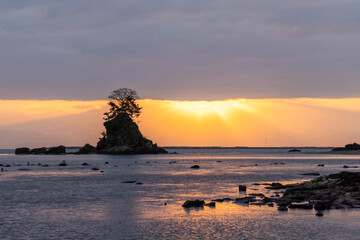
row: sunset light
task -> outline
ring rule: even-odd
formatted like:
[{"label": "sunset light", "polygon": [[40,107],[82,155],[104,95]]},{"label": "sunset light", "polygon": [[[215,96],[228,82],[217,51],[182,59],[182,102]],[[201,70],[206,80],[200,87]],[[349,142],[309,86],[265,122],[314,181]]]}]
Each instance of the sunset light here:
[{"label": "sunset light", "polygon": [[[181,146],[282,146],[308,145],[331,146],[356,141],[358,135],[357,124],[360,119],[360,99],[304,99],[235,99],[215,101],[184,101],[143,99],[138,102],[143,107],[142,114],[138,120],[140,129],[145,136],[151,136],[158,143],[162,145]],[[103,129],[103,114],[108,108],[106,101],[46,101],[9,100],[0,102],[0,111],[2,115],[8,114],[7,118],[0,118],[0,131],[6,131],[9,137],[0,142],[2,147],[18,146],[19,144],[39,146],[48,143],[58,144],[65,141],[73,145],[81,145],[87,142],[95,144],[94,140],[98,139]],[[40,126],[45,130],[44,135],[36,135],[32,134]]]}]

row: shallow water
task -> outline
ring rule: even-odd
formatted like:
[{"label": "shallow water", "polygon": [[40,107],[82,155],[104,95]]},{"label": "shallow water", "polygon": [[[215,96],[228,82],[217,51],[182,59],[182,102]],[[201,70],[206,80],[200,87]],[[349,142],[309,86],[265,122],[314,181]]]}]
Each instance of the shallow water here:
[{"label": "shallow water", "polygon": [[[208,201],[215,198],[244,196],[238,190],[238,184],[248,185],[249,192],[260,193],[270,196],[273,192],[252,184],[256,182],[298,182],[313,178],[299,174],[309,172],[318,172],[326,174],[342,171],[344,165],[360,165],[360,156],[349,156],[300,153],[289,154],[287,149],[175,149],[180,154],[168,155],[115,156],[94,155],[34,156],[21,156],[9,155],[10,151],[0,151],[0,164],[10,164],[0,176],[0,239],[360,239],[360,210],[337,210],[325,211],[323,218],[316,217],[313,210],[290,210],[286,212],[278,212],[276,207],[239,205],[231,202],[217,203],[215,208],[208,207],[186,210],[181,207],[182,203],[190,199],[201,199]],[[140,181],[143,185],[121,183],[129,180]],[[64,160],[69,164],[65,168],[57,165]],[[195,164],[201,165],[199,170],[189,168]],[[325,151],[317,149],[305,149],[306,152]],[[90,170],[94,165],[104,172]],[[82,166],[82,162],[88,162],[90,166]],[[38,163],[50,165],[42,168]],[[317,164],[326,164],[318,168]],[[346,169],[351,172],[358,169]]]}]

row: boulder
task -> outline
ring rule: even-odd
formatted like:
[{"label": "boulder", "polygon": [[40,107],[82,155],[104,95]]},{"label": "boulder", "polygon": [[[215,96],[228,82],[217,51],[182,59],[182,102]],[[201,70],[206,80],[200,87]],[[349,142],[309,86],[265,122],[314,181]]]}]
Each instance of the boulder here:
[{"label": "boulder", "polygon": [[74,154],[95,154],[96,152],[96,148],[93,146],[89,144],[85,144],[83,147],[78,150],[79,151]]},{"label": "boulder", "polygon": [[26,147],[21,147],[23,148],[16,148],[15,150],[15,154],[30,154],[30,149]]},{"label": "boulder", "polygon": [[311,204],[307,204],[305,203],[301,204],[293,203],[289,205],[288,208],[297,209],[312,209],[313,207],[313,205]]},{"label": "boulder", "polygon": [[247,197],[237,198],[236,197],[235,202],[238,203],[242,203],[247,204],[251,202],[255,202],[256,200],[254,196],[245,196]]},{"label": "boulder", "polygon": [[323,212],[322,211],[318,211],[315,215],[319,217],[322,217],[323,216]]},{"label": "boulder", "polygon": [[59,166],[67,166],[67,162],[66,164],[65,159],[63,162],[58,165]]},{"label": "boulder", "polygon": [[360,144],[354,143],[350,144],[345,145],[345,147],[340,147],[332,149],[332,151],[353,151],[360,150]]},{"label": "boulder", "polygon": [[46,147],[43,147],[39,148],[35,148],[30,151],[30,154],[45,154],[47,153],[47,149]]},{"label": "boulder", "polygon": [[60,146],[54,147],[49,148],[47,152],[45,153],[49,154],[58,155],[62,154],[66,154],[66,150],[65,146],[61,145]]},{"label": "boulder", "polygon": [[216,203],[212,201],[213,202],[207,203],[203,204],[206,206],[215,207]]},{"label": "boulder", "polygon": [[149,154],[168,153],[164,148],[159,147],[150,140],[144,137],[141,133],[137,125],[128,115],[124,113],[120,113],[114,118],[104,123],[106,131],[105,137],[101,138],[97,145],[96,149],[98,153],[105,154]]},{"label": "boulder", "polygon": [[185,208],[196,207],[203,207],[205,204],[206,203],[202,200],[188,200],[181,206]]}]

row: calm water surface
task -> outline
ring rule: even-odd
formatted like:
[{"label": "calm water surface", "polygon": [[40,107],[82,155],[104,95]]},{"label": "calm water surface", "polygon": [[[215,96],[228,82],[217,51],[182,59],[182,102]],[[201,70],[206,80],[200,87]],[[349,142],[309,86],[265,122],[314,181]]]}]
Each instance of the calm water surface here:
[{"label": "calm water surface", "polygon": [[[215,208],[208,207],[186,210],[181,207],[182,203],[190,199],[201,199],[208,201],[215,198],[244,196],[238,190],[237,185],[242,184],[248,185],[249,192],[260,193],[270,196],[275,193],[251,184],[258,182],[296,182],[312,179],[299,174],[314,171],[326,174],[342,171],[344,165],[360,165],[360,156],[309,154],[316,151],[327,151],[316,149],[305,149],[307,153],[289,154],[287,149],[175,149],[179,154],[171,155],[111,156],[96,155],[34,156],[17,156],[10,154],[13,150],[0,150],[0,164],[5,165],[9,164],[0,175],[0,239],[360,239],[360,210],[336,210],[326,211],[323,218],[316,217],[314,210],[290,210],[286,212],[277,212],[276,207],[239,205],[231,202],[217,203]],[[142,185],[121,183],[128,180],[141,181]],[[195,164],[201,165],[199,171],[189,168]],[[62,167],[58,166],[64,159],[69,166]],[[90,170],[95,166],[104,172]],[[81,166],[85,161],[90,166]],[[317,164],[326,164],[318,168]],[[44,167],[37,163],[49,166]],[[353,171],[358,169],[347,169]]]}]

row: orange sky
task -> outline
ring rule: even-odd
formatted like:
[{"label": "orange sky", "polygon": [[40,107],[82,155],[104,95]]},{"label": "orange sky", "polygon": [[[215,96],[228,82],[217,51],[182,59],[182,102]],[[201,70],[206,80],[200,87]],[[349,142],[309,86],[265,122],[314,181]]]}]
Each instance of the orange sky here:
[{"label": "orange sky", "polygon": [[[360,98],[344,99],[315,99],[306,98],[302,99],[239,99],[216,101],[181,101],[140,99],[140,105],[144,108],[141,117],[137,120],[143,135],[162,145],[169,146],[311,146],[341,146],[347,143],[357,141],[360,136]],[[24,146],[34,147],[59,145],[60,144],[77,146],[87,143],[96,144],[102,130],[102,114],[107,110],[106,101],[74,101],[54,100],[50,101],[22,100],[0,100],[0,148],[10,148]]]}]

